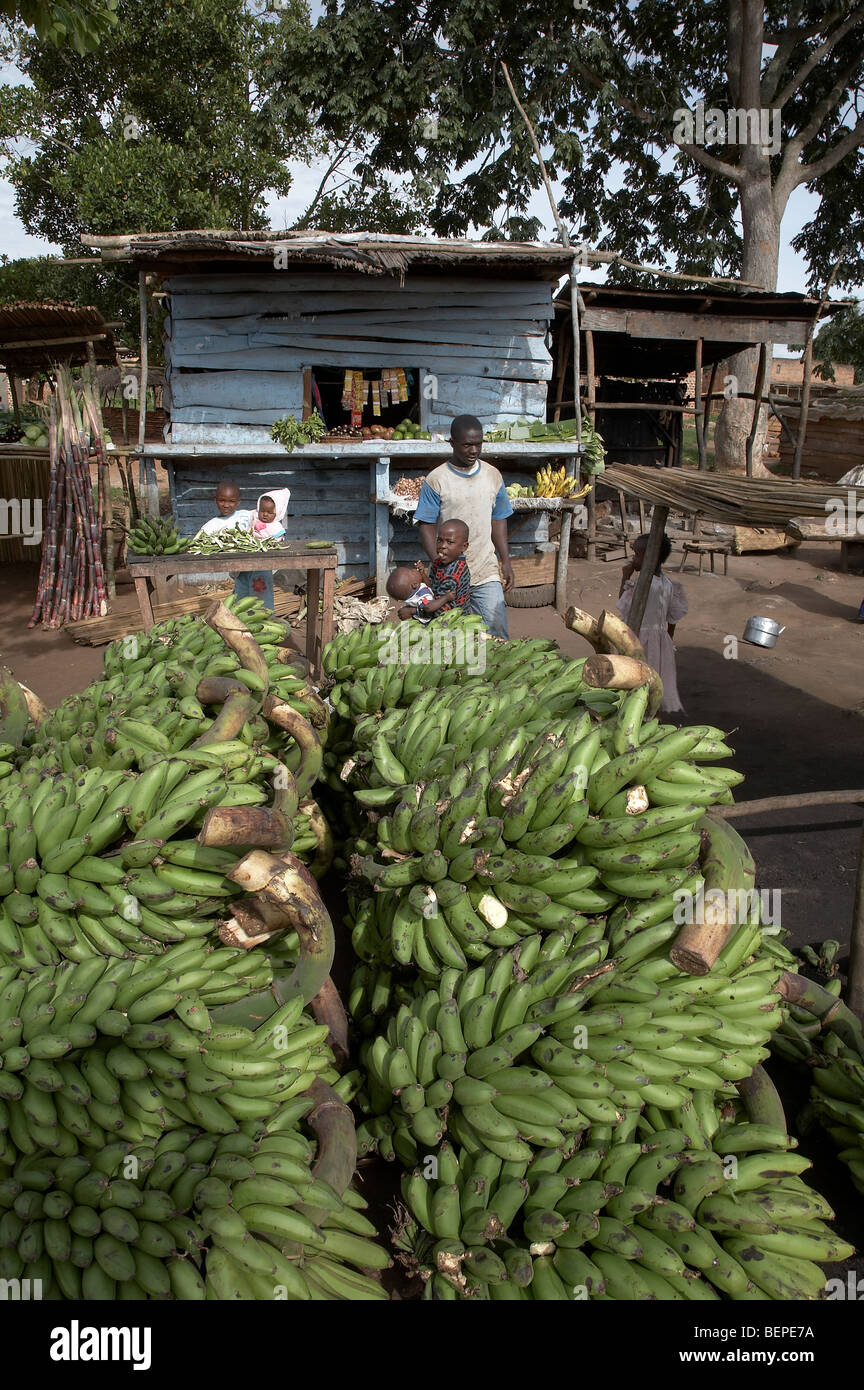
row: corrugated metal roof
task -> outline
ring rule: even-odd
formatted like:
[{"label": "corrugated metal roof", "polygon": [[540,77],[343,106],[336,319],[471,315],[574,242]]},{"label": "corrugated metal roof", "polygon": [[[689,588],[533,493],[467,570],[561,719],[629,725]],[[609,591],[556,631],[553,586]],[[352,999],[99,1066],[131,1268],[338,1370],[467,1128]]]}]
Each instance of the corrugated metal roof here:
[{"label": "corrugated metal roof", "polygon": [[544,278],[555,279],[569,268],[573,255],[558,244],[539,242],[476,241],[407,235],[399,236],[361,231],[337,234],[323,231],[221,230],[202,230],[99,237],[82,234],[83,243],[99,252],[107,260],[157,261],[161,259],[223,260],[235,258],[272,259],[280,252],[287,263],[317,263],[375,274],[402,273],[412,265],[508,265],[546,271]]}]

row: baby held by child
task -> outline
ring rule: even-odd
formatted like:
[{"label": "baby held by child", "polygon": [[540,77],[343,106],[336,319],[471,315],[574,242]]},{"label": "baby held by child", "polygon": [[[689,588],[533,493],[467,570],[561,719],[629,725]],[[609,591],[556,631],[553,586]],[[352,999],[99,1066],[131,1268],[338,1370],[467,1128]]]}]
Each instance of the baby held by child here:
[{"label": "baby held by child", "polygon": [[403,620],[415,618],[427,625],[439,612],[456,608],[466,612],[470,597],[470,575],[464,553],[469,539],[469,528],[462,520],[452,519],[443,524],[437,535],[436,558],[429,567],[428,575],[419,560],[414,566],[398,566],[387,579],[387,594],[399,602],[398,617]]}]

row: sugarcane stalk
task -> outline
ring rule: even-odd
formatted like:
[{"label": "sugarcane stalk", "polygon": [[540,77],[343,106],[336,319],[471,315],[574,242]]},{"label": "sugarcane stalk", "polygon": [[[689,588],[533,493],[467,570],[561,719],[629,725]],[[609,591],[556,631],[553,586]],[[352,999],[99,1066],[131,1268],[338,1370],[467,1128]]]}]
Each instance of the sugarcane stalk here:
[{"label": "sugarcane stalk", "polygon": [[575,607],[570,607],[563,616],[565,627],[583,637],[597,650],[599,650],[601,637],[598,621],[590,614]]},{"label": "sugarcane stalk", "polygon": [[737,1088],[743,1102],[749,1120],[754,1123],[767,1125],[785,1132],[788,1128],[782,1101],[778,1092],[767,1072],[761,1064],[757,1064],[750,1075],[737,1083]]},{"label": "sugarcane stalk", "polygon": [[263,688],[265,692],[269,689],[269,668],[265,657],[260,647],[240,616],[232,612],[218,599],[204,614],[205,620],[239,658],[243,668],[260,677],[264,683]]},{"label": "sugarcane stalk", "polygon": [[50,474],[49,491],[46,509],[46,524],[43,537],[36,596],[28,627],[34,627],[47,608],[47,597],[53,577],[57,548],[56,516],[58,477],[58,460],[56,408],[52,397],[49,413],[49,446]]},{"label": "sugarcane stalk", "polygon": [[638,635],[616,614],[604,609],[601,613],[598,622],[602,650],[613,652],[647,662],[647,657]]},{"label": "sugarcane stalk", "polygon": [[599,654],[586,659],[582,672],[583,683],[595,688],[628,690],[647,684],[649,688],[648,710],[651,715],[659,708],[663,694],[662,682],[658,673],[645,662],[630,656],[615,654]]},{"label": "sugarcane stalk", "polygon": [[749,893],[755,882],[755,864],[743,838],[725,821],[706,814],[699,823],[702,839],[700,866],[704,879],[703,897],[699,899],[698,919],[684,925],[669,952],[670,959],[678,969],[694,975],[707,974],[740,924],[736,920],[735,903],[749,901]]},{"label": "sugarcane stalk", "polygon": [[331,866],[335,850],[332,832],[322,810],[315,800],[309,799],[302,802],[299,808],[306,816],[316,841],[316,850],[308,870],[316,880],[320,880]]},{"label": "sugarcane stalk", "polygon": [[308,794],[320,774],[323,761],[323,747],[317,734],[309,722],[291,705],[280,697],[268,693],[263,700],[262,711],[265,719],[291,735],[300,750],[300,766],[294,773],[294,779],[301,799]]}]

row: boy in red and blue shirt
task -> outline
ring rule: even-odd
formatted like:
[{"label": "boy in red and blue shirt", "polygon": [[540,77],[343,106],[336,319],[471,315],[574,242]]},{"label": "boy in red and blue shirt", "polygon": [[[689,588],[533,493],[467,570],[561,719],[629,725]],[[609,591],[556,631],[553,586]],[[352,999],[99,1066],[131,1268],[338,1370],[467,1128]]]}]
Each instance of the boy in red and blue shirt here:
[{"label": "boy in red and blue shirt", "polygon": [[436,556],[429,568],[428,585],[424,582],[417,586],[417,580],[425,581],[426,576],[419,562],[414,568],[398,567],[388,579],[387,590],[391,597],[402,600],[398,613],[400,620],[415,617],[426,624],[439,612],[448,609],[460,609],[466,612],[471,596],[470,574],[464,552],[469,541],[469,529],[466,523],[458,519],[451,519],[441,526],[436,539]]}]

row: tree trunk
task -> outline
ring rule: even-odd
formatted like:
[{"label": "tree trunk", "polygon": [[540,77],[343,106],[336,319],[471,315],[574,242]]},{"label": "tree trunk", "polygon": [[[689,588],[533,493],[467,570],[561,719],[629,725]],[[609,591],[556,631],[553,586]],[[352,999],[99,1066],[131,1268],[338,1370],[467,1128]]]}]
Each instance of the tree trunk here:
[{"label": "tree trunk", "polygon": [[[742,280],[754,283],[771,292],[776,291],[779,256],[779,226],[767,167],[764,173],[751,178],[741,188],[743,247]],[[724,374],[734,379],[725,386],[730,391],[716,423],[714,439],[716,469],[725,472],[744,473],[746,468],[746,443],[752,426],[754,402],[736,397],[735,390],[752,392],[755,388],[759,348],[754,346],[727,359]],[[761,462],[769,415],[766,407],[762,407],[753,452],[753,477],[771,475]],[[769,352],[773,353],[773,345],[769,345]]]}]

